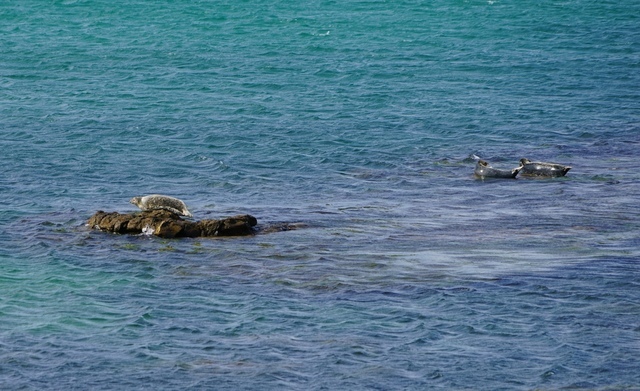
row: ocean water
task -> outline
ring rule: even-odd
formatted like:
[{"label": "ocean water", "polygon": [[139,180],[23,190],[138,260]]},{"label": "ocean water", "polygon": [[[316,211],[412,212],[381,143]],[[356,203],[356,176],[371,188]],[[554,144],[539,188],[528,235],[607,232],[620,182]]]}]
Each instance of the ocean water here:
[{"label": "ocean water", "polygon": [[[300,1],[94,1],[26,0],[0,3],[0,199],[0,388],[9,390],[162,389],[270,390],[577,389],[640,389],[640,170],[640,2],[628,0],[507,1],[503,0]],[[289,222],[300,229],[238,238],[162,239],[144,235],[117,235],[91,230],[85,223],[96,210],[133,212],[132,195],[165,193],[184,199],[197,219],[220,218],[242,213],[256,215],[260,227]],[[478,180],[473,177],[474,154],[503,169],[515,167],[521,157],[572,165],[567,177],[552,179]]]}]

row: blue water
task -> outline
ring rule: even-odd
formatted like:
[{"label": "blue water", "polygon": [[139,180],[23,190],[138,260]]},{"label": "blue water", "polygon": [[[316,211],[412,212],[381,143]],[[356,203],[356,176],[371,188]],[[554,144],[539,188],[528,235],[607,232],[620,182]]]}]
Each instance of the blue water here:
[{"label": "blue water", "polygon": [[[640,389],[640,170],[640,3],[636,1],[345,1],[94,1],[27,0],[0,3],[0,284],[0,389],[126,389],[317,390],[358,389]],[[240,238],[168,240],[150,236],[122,236],[91,230],[85,222],[96,210],[134,212],[130,197],[159,192],[184,199],[197,220],[247,213],[257,216],[259,227],[288,222],[301,228]],[[572,165],[564,179],[483,181],[473,178],[474,154],[501,168],[514,168],[521,157]]]}]

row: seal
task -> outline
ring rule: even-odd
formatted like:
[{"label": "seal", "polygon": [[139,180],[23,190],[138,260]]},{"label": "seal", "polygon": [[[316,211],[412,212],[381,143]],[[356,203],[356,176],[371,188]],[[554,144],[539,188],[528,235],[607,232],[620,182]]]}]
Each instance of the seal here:
[{"label": "seal", "polygon": [[541,162],[533,162],[525,158],[520,159],[521,175],[526,176],[551,177],[558,177],[565,176],[572,167],[555,163]]},{"label": "seal", "polygon": [[474,172],[475,176],[482,179],[487,178],[515,178],[518,174],[522,167],[518,167],[510,170],[504,169],[497,169],[490,166],[488,162],[480,159],[477,162]]},{"label": "seal", "polygon": [[151,195],[134,197],[129,202],[137,206],[143,211],[148,211],[160,209],[167,210],[175,214],[180,216],[193,217],[191,213],[184,202],[176,198],[168,196],[156,194]]}]

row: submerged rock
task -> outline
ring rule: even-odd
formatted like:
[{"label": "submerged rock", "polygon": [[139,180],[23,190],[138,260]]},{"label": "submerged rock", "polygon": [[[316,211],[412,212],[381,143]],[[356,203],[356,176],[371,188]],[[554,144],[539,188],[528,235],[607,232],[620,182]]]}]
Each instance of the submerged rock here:
[{"label": "submerged rock", "polygon": [[218,220],[187,221],[183,219],[178,215],[167,210],[153,210],[134,213],[123,214],[116,212],[97,211],[88,221],[89,228],[123,234],[129,234],[152,233],[157,236],[164,238],[195,237],[231,236],[239,236],[250,235],[254,233],[253,227],[257,225],[257,219],[250,215],[240,215]]}]

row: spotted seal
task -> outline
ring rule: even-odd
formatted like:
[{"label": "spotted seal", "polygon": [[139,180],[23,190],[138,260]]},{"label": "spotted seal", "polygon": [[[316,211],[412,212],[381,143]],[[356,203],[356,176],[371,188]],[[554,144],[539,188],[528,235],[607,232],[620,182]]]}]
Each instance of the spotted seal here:
[{"label": "spotted seal", "polygon": [[490,166],[488,162],[480,159],[478,160],[475,168],[474,173],[477,177],[482,179],[487,178],[515,178],[521,170],[521,166],[510,170],[504,169],[497,169]]},{"label": "spotted seal", "polygon": [[558,177],[565,176],[566,174],[572,167],[564,165],[554,163],[542,162],[531,162],[529,159],[523,158],[520,161],[521,175],[526,176],[551,177]]},{"label": "spotted seal", "polygon": [[193,217],[184,202],[176,198],[168,196],[155,194],[139,197],[133,197],[129,202],[137,206],[143,211],[147,211],[161,209],[167,210],[180,216]]}]

